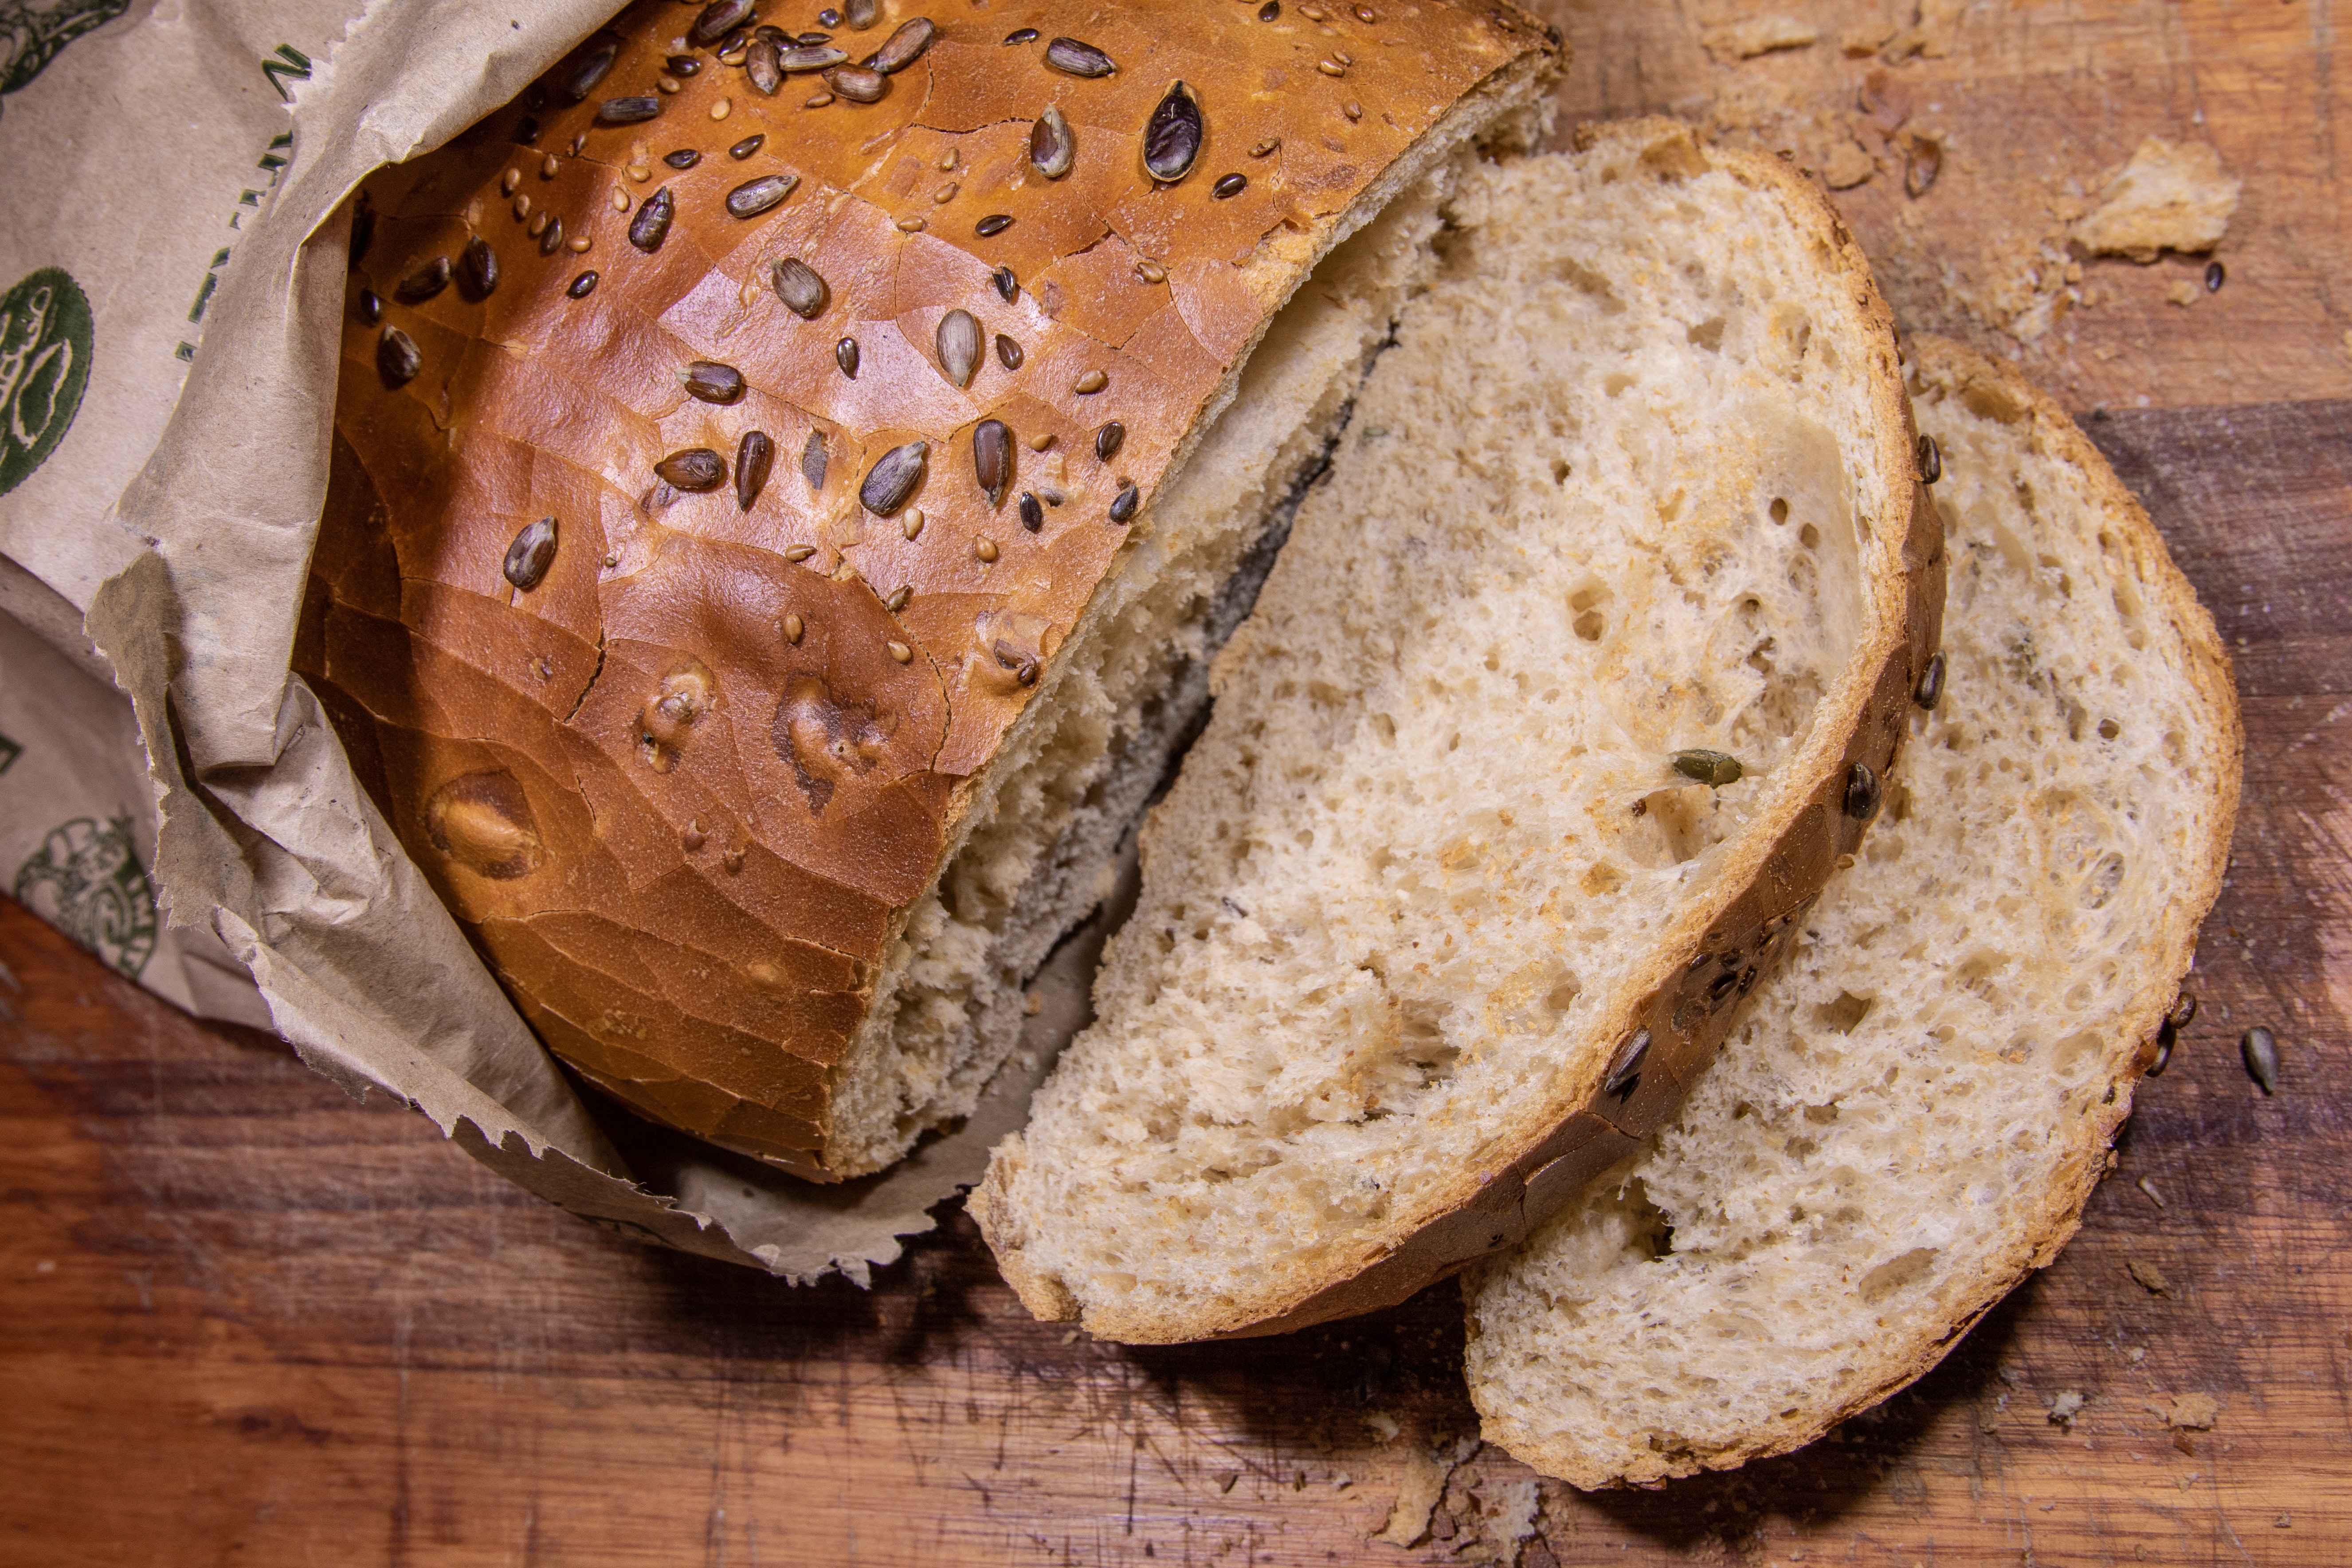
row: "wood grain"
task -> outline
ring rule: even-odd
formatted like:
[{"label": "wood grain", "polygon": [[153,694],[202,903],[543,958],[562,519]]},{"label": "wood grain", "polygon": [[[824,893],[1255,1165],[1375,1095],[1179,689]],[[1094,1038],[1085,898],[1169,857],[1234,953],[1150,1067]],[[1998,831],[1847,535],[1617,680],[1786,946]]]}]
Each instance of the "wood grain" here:
[{"label": "wood grain", "polygon": [[[12,1564],[1397,1563],[1507,1560],[1486,1516],[1528,1472],[1486,1450],[1454,1469],[1432,1538],[1409,1551],[1372,1543],[1414,1448],[1453,1444],[1475,1430],[1458,1377],[1459,1303],[1444,1285],[1388,1313],[1275,1341],[1147,1352],[1095,1344],[1028,1319],[960,1215],[862,1291],[836,1281],[808,1291],[604,1236],[501,1184],[397,1108],[353,1104],[261,1035],[193,1024],[131,989],[11,904],[0,911],[0,1559]],[[2338,283],[2352,248],[2335,140],[2344,89],[2329,6],[2078,3],[1967,9],[1944,55],[1893,67],[1837,53],[1838,28],[1912,19],[1908,6],[1822,6],[1823,43],[1730,66],[1697,42],[1728,6],[1558,6],[1579,53],[1563,100],[1570,115],[1668,108],[1758,140],[1848,101],[1874,66],[1914,85],[1952,147],[1944,174],[1916,201],[1885,171],[1840,197],[1907,320],[2008,348],[2066,396],[2149,508],[2231,642],[2248,723],[2248,782],[2231,879],[2200,950],[2200,1015],[2166,1077],[2148,1084],[2079,1238],[1915,1389],[1804,1453],[1654,1491],[1582,1497],[1550,1485],[1519,1563],[2338,1563],[2352,1559],[2352,388]],[[1982,270],[2003,233],[2045,220],[2052,182],[2094,181],[2147,133],[2210,138],[2247,184],[2221,292],[2173,306],[2164,288],[2202,263],[2086,263],[2095,301],[2028,342],[1977,317],[1929,259]],[[2247,1081],[2234,1042],[2254,1022],[2278,1031],[2284,1077],[2274,1100]],[[2211,1430],[2174,1434],[2147,1405],[2196,1393],[2219,1403]],[[2071,1428],[2048,1415],[2064,1390],[2085,1395]]]}]

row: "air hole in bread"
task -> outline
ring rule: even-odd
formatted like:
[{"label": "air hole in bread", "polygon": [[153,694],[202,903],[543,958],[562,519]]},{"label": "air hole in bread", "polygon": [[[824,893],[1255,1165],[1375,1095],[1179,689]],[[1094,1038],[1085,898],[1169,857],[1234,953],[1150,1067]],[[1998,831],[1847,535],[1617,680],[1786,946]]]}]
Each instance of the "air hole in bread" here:
[{"label": "air hole in bread", "polygon": [[1938,1250],[1931,1247],[1917,1247],[1906,1252],[1870,1270],[1860,1282],[1859,1292],[1864,1302],[1874,1304],[1882,1302],[1895,1292],[1917,1284],[1930,1275]]},{"label": "air hole in bread", "polygon": [[1722,339],[1727,326],[1726,318],[1716,316],[1690,327],[1686,334],[1687,341],[1692,344],[1711,352],[1720,352]]}]

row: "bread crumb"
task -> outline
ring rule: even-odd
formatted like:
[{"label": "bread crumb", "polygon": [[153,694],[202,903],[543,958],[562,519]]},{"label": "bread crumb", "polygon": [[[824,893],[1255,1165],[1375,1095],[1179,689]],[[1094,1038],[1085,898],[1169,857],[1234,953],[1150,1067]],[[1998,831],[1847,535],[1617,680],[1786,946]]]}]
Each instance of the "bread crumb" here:
[{"label": "bread crumb", "polygon": [[1383,1529],[1371,1539],[1400,1547],[1411,1547],[1427,1533],[1433,1512],[1452,1467],[1417,1445],[1406,1452],[1404,1479]]},{"label": "bread crumb", "polygon": [[2168,300],[2176,306],[2186,307],[2195,304],[2201,291],[2195,284],[2185,280],[2179,280],[2170,285],[2167,292]]},{"label": "bread crumb", "polygon": [[1896,62],[1916,56],[1935,58],[1947,57],[1968,0],[1920,0],[1914,25],[1896,35],[1885,47],[1885,58]]},{"label": "bread crumb", "polygon": [[2049,1402],[2048,1420],[2070,1430],[2075,1418],[2086,1403],[2086,1397],[2080,1390],[2069,1389],[2058,1392]]},{"label": "bread crumb", "polygon": [[2161,1297],[2169,1298],[2175,1294],[2166,1277],[2158,1266],[2139,1259],[2126,1259],[2126,1268],[2131,1276],[2149,1293]]},{"label": "bread crumb", "polygon": [[1778,51],[1811,47],[1822,36],[1819,28],[1790,16],[1775,15],[1708,28],[1701,34],[1701,43],[1719,62],[1731,63]]},{"label": "bread crumb", "polygon": [[2101,205],[2074,226],[2074,239],[2094,255],[2122,255],[2141,265],[2155,261],[2161,251],[2209,252],[2222,238],[2238,203],[2242,182],[2224,174],[2217,150],[2206,143],[2176,144],[2152,135],[2142,142],[2123,169],[2109,180],[2101,195]]},{"label": "bread crumb", "polygon": [[1876,171],[1876,162],[1868,152],[1850,138],[1832,143],[1821,171],[1825,183],[1833,190],[1843,190],[1861,185],[1872,178]]},{"label": "bread crumb", "polygon": [[2168,1401],[2146,1401],[2146,1408],[2164,1421],[2168,1426],[2183,1431],[2200,1431],[2212,1429],[2218,1417],[2219,1405],[2214,1396],[2200,1392],[2175,1396]]},{"label": "bread crumb", "polygon": [[1400,1425],[1393,1416],[1383,1411],[1372,1411],[1364,1415],[1362,1418],[1366,1426],[1383,1445],[1393,1441],[1402,1430]]}]

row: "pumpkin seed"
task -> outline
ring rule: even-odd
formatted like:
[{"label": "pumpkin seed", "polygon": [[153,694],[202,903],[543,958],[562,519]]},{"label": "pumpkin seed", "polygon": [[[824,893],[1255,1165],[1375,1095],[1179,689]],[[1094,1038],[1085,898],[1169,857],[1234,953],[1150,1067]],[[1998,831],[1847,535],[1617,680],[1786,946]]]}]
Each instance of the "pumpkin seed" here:
[{"label": "pumpkin seed", "polygon": [[545,516],[520,530],[506,551],[502,563],[502,574],[516,589],[527,592],[541,584],[554,558],[558,542],[557,519]]},{"label": "pumpkin seed", "polygon": [[[789,257],[776,261],[772,268],[772,284],[780,300],[803,319],[813,320],[822,312],[829,300],[829,288],[820,275],[799,258]],[[851,363],[844,367],[847,374],[855,375],[855,343],[851,343]]]},{"label": "pumpkin seed", "polygon": [[1197,99],[1188,85],[1180,79],[1172,82],[1148,121],[1144,137],[1143,163],[1154,179],[1167,184],[1184,179],[1196,159],[1203,139],[1204,124]]},{"label": "pumpkin seed", "polygon": [[929,442],[919,440],[892,448],[876,461],[860,488],[860,500],[866,510],[884,518],[897,514],[911,499],[925,475]]},{"label": "pumpkin seed", "polygon": [[735,487],[740,510],[748,513],[762,490],[772,467],[774,445],[771,437],[761,431],[754,429],[745,433],[740,441],[736,466]]}]

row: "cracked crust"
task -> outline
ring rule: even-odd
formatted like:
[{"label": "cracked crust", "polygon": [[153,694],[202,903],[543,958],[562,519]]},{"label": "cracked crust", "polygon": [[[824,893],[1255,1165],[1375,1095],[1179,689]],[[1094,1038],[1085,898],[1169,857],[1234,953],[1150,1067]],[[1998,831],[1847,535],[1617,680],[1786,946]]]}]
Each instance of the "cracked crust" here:
[{"label": "cracked crust", "polygon": [[[1507,5],[1433,5],[1321,25],[1171,0],[1085,14],[1038,3],[953,15],[877,103],[828,102],[817,76],[785,76],[774,97],[682,37],[697,13],[641,0],[513,104],[434,154],[372,178],[360,202],[373,232],[352,272],[330,495],[297,653],[390,821],[551,1049],[639,1112],[807,1175],[827,1180],[836,1079],[908,910],[934,882],[1004,740],[1163,488],[1226,400],[1258,335],[1318,260],[1437,153],[1533,95],[1557,43]],[[1175,78],[1195,85],[1209,131],[1189,176],[1160,185],[1140,166],[1139,131]],[[498,285],[403,301],[400,281],[479,239],[497,256]],[[886,451],[927,441],[926,473],[904,510],[867,511],[858,489]],[[996,507],[972,479],[974,426],[991,417],[1015,433],[1015,479]],[[1051,102],[1068,119],[1078,153],[1067,177],[1046,183],[1028,163],[1030,123]],[[500,572],[519,530],[551,515],[560,541],[544,580],[520,592]],[[683,494],[655,477],[662,458],[698,447],[726,459],[728,483]],[[738,367],[748,390],[726,405],[688,399],[674,373],[696,358]],[[961,310],[982,325],[980,362],[961,387],[940,365],[941,321]],[[1067,32],[1107,50],[1118,71],[1086,79],[1046,68],[1044,40]],[[803,320],[771,287],[772,264],[789,256],[816,269],[829,298]],[[772,471],[748,510],[734,494],[739,440],[755,428],[772,441]],[[727,214],[729,193],[772,174],[797,176],[783,202],[746,220]],[[384,328],[414,341],[422,373],[389,386],[378,363]],[[837,42],[862,58],[918,11],[902,5]],[[614,64],[576,105],[550,90],[607,47]],[[601,105],[642,93],[659,107],[650,121],[601,123]],[[627,237],[660,200],[675,214],[656,249]],[[1033,532],[1018,514],[1022,490],[1062,494]],[[1134,529],[1112,521],[1111,503],[1130,482],[1143,500]],[[1126,436],[1111,461],[1095,457],[1096,432],[1115,418]],[[835,357],[842,339],[857,341],[855,377]]]}]

